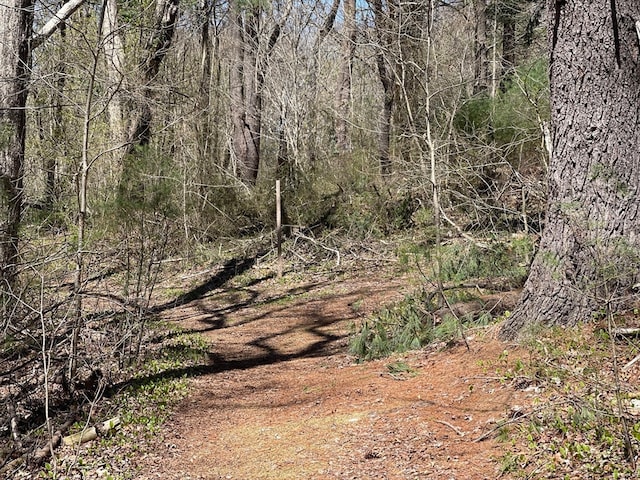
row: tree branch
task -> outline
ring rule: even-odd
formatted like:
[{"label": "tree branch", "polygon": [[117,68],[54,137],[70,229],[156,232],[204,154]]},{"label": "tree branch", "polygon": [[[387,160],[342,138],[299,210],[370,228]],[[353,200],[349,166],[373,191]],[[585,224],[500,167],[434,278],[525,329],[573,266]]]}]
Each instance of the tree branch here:
[{"label": "tree branch", "polygon": [[57,28],[65,21],[83,4],[85,0],[70,0],[62,6],[59,10],[39,31],[35,33],[31,39],[31,49],[33,50],[39,46],[54,33]]}]

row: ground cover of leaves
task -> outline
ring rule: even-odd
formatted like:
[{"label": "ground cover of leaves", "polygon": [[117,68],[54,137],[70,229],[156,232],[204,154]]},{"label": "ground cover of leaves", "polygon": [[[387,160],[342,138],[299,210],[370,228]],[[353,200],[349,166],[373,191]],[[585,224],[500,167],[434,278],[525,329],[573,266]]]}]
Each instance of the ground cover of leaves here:
[{"label": "ground cover of leaves", "polygon": [[509,371],[519,355],[516,347],[498,341],[487,331],[469,333],[469,350],[462,344],[425,350],[360,364],[348,355],[348,336],[352,323],[416,287],[413,280],[374,269],[347,274],[273,278],[255,278],[206,293],[192,302],[165,311],[164,317],[188,330],[200,332],[210,345],[207,357],[191,380],[191,393],[179,405],[154,442],[154,448],[146,448],[136,459],[139,479],[473,479],[497,478],[500,474],[500,460],[511,445],[497,441],[498,422],[511,418],[534,401],[534,392],[515,388],[500,372]]}]

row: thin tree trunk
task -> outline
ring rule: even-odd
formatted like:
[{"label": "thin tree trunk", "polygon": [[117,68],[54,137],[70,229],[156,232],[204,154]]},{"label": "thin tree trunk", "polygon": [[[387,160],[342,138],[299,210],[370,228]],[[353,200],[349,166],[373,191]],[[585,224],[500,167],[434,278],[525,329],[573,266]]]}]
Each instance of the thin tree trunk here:
[{"label": "thin tree trunk", "polygon": [[342,55],[337,89],[335,130],[336,140],[336,145],[338,152],[344,153],[351,150],[351,145],[349,132],[351,91],[352,81],[351,77],[352,71],[352,66],[356,43],[356,0],[343,0],[344,22],[344,27],[342,41]]},{"label": "thin tree trunk", "polygon": [[474,48],[475,52],[474,67],[474,78],[473,93],[476,94],[487,91],[489,82],[489,68],[487,38],[487,19],[486,8],[487,10],[486,0],[474,0],[475,22]]},{"label": "thin tree trunk", "polygon": [[640,200],[638,189],[640,182],[640,108],[640,64],[638,60],[638,39],[633,19],[640,19],[640,4],[635,0],[617,0],[613,2],[593,2],[586,0],[559,2],[548,0],[550,63],[551,111],[553,153],[550,163],[547,217],[542,238],[519,304],[502,329],[503,337],[513,337],[530,324],[554,324],[571,325],[589,318],[613,298],[622,299],[639,279],[640,247]]},{"label": "thin tree trunk", "polygon": [[[333,0],[332,4],[323,24],[318,33],[318,36],[314,44],[311,57],[311,66],[309,71],[311,99],[312,103],[309,113],[309,124],[312,132],[320,128],[318,124],[318,109],[317,105],[318,97],[318,75],[319,61],[318,57],[321,45],[333,28],[340,4],[342,0]],[[312,167],[316,165],[319,143],[317,134],[312,134],[309,141],[308,150],[309,161]]]},{"label": "thin tree trunk", "polygon": [[111,98],[107,106],[112,143],[115,146],[124,145],[126,141],[125,114],[125,102],[121,90],[124,79],[125,58],[124,43],[119,30],[117,0],[107,0],[106,9],[102,29],[104,37],[103,45],[107,69],[108,92]]},{"label": "thin tree trunk", "polygon": [[199,167],[201,171],[200,177],[197,182],[202,185],[205,183],[205,166],[211,161],[210,156],[210,135],[209,112],[211,100],[210,91],[210,85],[212,77],[212,61],[210,29],[209,27],[212,8],[212,4],[210,0],[200,0],[199,9],[200,33],[200,55],[201,59],[200,66],[199,90],[196,107],[198,115],[196,125],[197,143],[199,154]]},{"label": "thin tree trunk", "polygon": [[62,103],[66,81],[66,62],[63,57],[66,46],[66,27],[64,23],[60,25],[60,47],[57,55],[61,57],[56,65],[55,72],[56,77],[54,82],[55,88],[52,100],[53,108],[52,121],[50,131],[52,139],[59,147],[55,154],[47,155],[44,161],[45,179],[45,188],[43,204],[45,209],[51,210],[58,197],[57,177],[58,158],[64,158],[66,153],[64,138],[64,128],[63,107]]},{"label": "thin tree trunk", "polygon": [[68,379],[73,380],[76,371],[79,335],[82,327],[82,316],[83,304],[81,291],[84,280],[85,240],[87,213],[88,176],[90,167],[89,154],[89,141],[91,125],[95,82],[100,50],[99,46],[102,42],[102,29],[109,0],[103,0],[100,12],[100,18],[98,24],[97,40],[87,88],[87,94],[84,113],[82,149],[80,169],[78,177],[78,189],[77,193],[78,203],[77,232],[76,265],[74,284],[75,305],[76,309],[71,341],[71,351],[69,357]]},{"label": "thin tree trunk", "polygon": [[376,60],[379,78],[383,88],[383,104],[379,122],[378,145],[379,164],[381,173],[384,177],[390,175],[392,168],[390,156],[390,148],[391,130],[393,109],[395,101],[395,84],[392,70],[388,63],[387,57],[392,49],[390,38],[388,13],[385,14],[381,0],[372,0],[374,16],[375,33],[378,44],[378,50],[376,56]]},{"label": "thin tree trunk", "polygon": [[504,8],[508,10],[504,12],[502,22],[503,26],[502,39],[502,54],[500,89],[503,93],[507,90],[514,72],[516,61],[516,33],[515,6],[508,5]]}]

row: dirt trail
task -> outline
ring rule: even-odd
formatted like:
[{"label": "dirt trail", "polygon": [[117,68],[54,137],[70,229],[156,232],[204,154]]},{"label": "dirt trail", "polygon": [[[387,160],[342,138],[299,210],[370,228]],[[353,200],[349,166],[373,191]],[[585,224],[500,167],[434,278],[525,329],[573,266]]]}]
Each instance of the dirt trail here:
[{"label": "dirt trail", "polygon": [[[186,479],[480,479],[497,477],[495,458],[507,447],[493,439],[473,442],[508,414],[512,406],[526,400],[523,394],[500,382],[495,371],[505,346],[495,340],[471,339],[471,353],[461,345],[443,352],[421,352],[358,365],[347,354],[349,325],[359,317],[402,295],[407,280],[384,278],[376,271],[364,276],[286,286],[273,279],[244,288],[216,292],[165,314],[182,326],[202,332],[211,344],[211,352],[202,374],[193,380],[191,395],[179,406],[166,428],[157,451],[141,459],[143,478]],[[410,366],[410,372],[390,372],[389,365]]]}]

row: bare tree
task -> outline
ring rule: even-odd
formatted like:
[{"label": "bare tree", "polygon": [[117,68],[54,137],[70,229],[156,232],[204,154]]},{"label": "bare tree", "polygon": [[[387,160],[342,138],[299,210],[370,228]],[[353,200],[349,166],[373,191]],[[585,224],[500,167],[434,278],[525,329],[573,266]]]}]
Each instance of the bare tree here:
[{"label": "bare tree", "polygon": [[163,60],[172,44],[179,10],[179,0],[157,0],[150,35],[147,39],[143,54],[139,64],[139,69],[141,76],[142,92],[132,99],[133,106],[132,111],[134,116],[129,128],[127,148],[125,154],[129,155],[138,147],[143,147],[149,144],[151,138],[153,84],[158,74]]},{"label": "bare tree", "polygon": [[377,46],[376,61],[378,73],[383,90],[383,104],[380,116],[378,139],[378,152],[381,175],[390,175],[392,167],[390,152],[391,133],[393,110],[397,93],[395,72],[392,64],[393,58],[391,54],[394,48],[392,25],[392,14],[398,7],[395,3],[390,1],[386,2],[387,10],[385,11],[382,0],[371,0],[374,19],[374,31]]},{"label": "bare tree", "polygon": [[107,105],[112,142],[114,146],[122,145],[126,142],[125,113],[125,101],[122,88],[125,77],[125,53],[123,36],[119,24],[119,17],[117,0],[107,0],[102,29],[104,38],[103,45],[107,70],[107,87],[110,98]]},{"label": "bare tree", "polygon": [[473,0],[475,19],[474,46],[474,73],[473,94],[487,91],[489,87],[489,64],[488,53],[489,51],[487,29],[487,0]]}]

